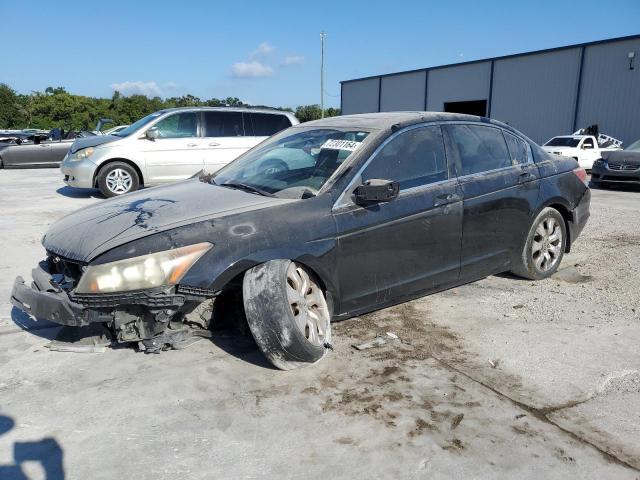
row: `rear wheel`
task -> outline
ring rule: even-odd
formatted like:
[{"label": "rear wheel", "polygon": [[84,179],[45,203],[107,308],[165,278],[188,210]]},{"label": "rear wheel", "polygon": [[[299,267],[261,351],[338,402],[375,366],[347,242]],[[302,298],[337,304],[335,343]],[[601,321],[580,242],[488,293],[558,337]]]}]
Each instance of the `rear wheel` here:
[{"label": "rear wheel", "polygon": [[140,184],[140,179],[135,169],[130,165],[124,162],[112,162],[103,167],[99,172],[97,179],[98,186],[102,194],[106,197],[110,197],[117,196],[137,190]]},{"label": "rear wheel", "polygon": [[246,272],[243,283],[243,298],[247,320],[253,336],[259,348],[272,364],[282,370],[294,369],[319,361],[330,347],[331,334],[330,315],[325,296],[316,278],[301,265],[289,260],[273,260],[257,266]]},{"label": "rear wheel", "polygon": [[538,280],[547,278],[556,272],[560,264],[565,250],[567,237],[565,221],[561,214],[554,208],[547,207],[542,210],[533,222],[520,256],[512,270],[513,274],[532,280]]}]

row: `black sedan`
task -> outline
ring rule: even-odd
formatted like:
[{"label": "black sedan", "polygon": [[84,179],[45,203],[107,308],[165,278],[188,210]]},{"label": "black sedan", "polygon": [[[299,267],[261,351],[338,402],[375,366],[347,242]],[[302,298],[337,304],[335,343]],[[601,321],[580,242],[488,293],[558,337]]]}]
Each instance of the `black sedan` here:
[{"label": "black sedan", "polygon": [[603,158],[595,161],[592,168],[591,184],[595,187],[606,187],[612,185],[640,185],[640,140],[638,140],[622,150],[607,152],[603,154]]},{"label": "black sedan", "polygon": [[319,361],[331,347],[331,320],[344,319],[507,270],[534,281],[552,276],[589,218],[590,191],[585,184],[586,173],[573,158],[552,156],[508,125],[474,116],[420,112],[398,112],[337,117],[298,125],[275,135],[214,174],[203,173],[193,179],[104,201],[63,218],[49,229],[42,241],[48,257],[34,271],[31,287],[18,276],[11,295],[12,304],[35,317],[77,327],[102,325],[117,342],[136,342],[147,353],[181,345],[189,328],[204,334],[220,320],[216,312],[228,303],[243,307],[232,311],[243,312],[258,346],[276,367],[288,369]]}]

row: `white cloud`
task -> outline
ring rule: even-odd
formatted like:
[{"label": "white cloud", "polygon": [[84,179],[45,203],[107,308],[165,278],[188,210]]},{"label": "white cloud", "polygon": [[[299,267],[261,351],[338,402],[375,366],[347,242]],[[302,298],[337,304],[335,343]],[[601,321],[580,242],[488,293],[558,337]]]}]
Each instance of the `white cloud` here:
[{"label": "white cloud", "polygon": [[162,96],[162,88],[154,81],[145,82],[141,81],[123,81],[125,82],[111,84],[110,86],[114,91],[118,91],[122,94],[126,96],[137,94],[145,95],[151,97],[158,96]]},{"label": "white cloud", "polygon": [[305,59],[305,57],[304,56],[294,55],[289,55],[291,56],[286,56],[281,63],[281,65],[285,66],[298,65],[303,63]]},{"label": "white cloud", "polygon": [[274,52],[276,49],[275,47],[266,42],[262,42],[258,47],[249,57],[253,59],[257,57],[261,57],[266,56]]},{"label": "white cloud", "polygon": [[250,62],[237,62],[232,67],[232,73],[235,78],[250,78],[267,77],[273,75],[273,69],[269,66],[255,60]]}]

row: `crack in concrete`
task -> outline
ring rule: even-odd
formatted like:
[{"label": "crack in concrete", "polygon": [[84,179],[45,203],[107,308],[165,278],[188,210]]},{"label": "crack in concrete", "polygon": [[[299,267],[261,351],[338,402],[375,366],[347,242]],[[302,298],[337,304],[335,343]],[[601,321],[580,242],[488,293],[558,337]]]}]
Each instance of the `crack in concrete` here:
[{"label": "crack in concrete", "polygon": [[555,427],[576,441],[592,448],[602,455],[605,459],[611,462],[631,469],[640,472],[640,468],[629,463],[588,440],[560,425],[548,417],[548,415],[567,408],[571,408],[591,400],[597,396],[599,392],[595,392],[585,399],[568,402],[554,407],[540,408],[533,407],[515,399],[480,380],[477,379],[462,370],[431,354],[430,356],[444,367],[454,372],[459,374],[489,390],[500,397],[508,401],[515,406],[529,413],[534,417],[543,422]]}]

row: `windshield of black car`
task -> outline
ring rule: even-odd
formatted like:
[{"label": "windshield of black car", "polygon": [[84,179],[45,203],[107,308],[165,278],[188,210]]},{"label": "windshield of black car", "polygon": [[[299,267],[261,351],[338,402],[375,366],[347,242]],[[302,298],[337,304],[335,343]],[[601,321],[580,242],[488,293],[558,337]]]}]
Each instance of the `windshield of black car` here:
[{"label": "windshield of black car", "polygon": [[555,137],[548,141],[544,146],[552,146],[573,147],[577,147],[579,143],[580,139],[569,137]]},{"label": "windshield of black car", "polygon": [[140,128],[154,120],[164,113],[162,112],[155,112],[135,122],[129,126],[113,134],[114,135],[120,137],[126,137],[130,135],[140,129]]},{"label": "windshield of black car", "polygon": [[640,140],[637,140],[626,147],[625,150],[630,151],[636,151],[640,152]]},{"label": "windshield of black car", "polygon": [[308,198],[316,195],[318,191],[344,161],[360,147],[370,132],[359,130],[343,130],[328,128],[307,129],[291,128],[259,146],[217,172],[212,179],[215,184],[232,188],[252,189],[257,192],[282,198]]}]

